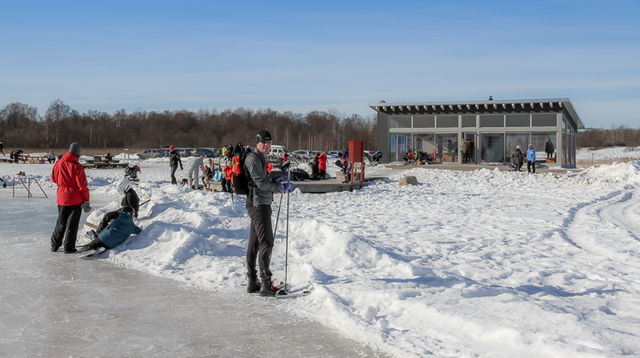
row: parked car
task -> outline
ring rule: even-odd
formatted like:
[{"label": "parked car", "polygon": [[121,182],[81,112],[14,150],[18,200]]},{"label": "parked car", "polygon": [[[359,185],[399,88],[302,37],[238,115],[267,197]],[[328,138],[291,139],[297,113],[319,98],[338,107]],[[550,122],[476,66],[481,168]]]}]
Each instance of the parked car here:
[{"label": "parked car", "polygon": [[328,157],[331,158],[338,158],[339,156],[340,151],[328,151],[327,154]]},{"label": "parked car", "polygon": [[199,156],[207,158],[213,158],[215,155],[214,150],[211,148],[196,148],[194,152],[195,157],[196,156]]},{"label": "parked car", "polygon": [[192,156],[195,151],[195,149],[193,148],[175,148],[180,157],[187,157]]},{"label": "parked car", "polygon": [[155,148],[151,149],[146,149],[145,151],[135,154],[141,159],[158,158],[162,157],[166,157],[170,154],[169,153],[168,149],[160,148]]},{"label": "parked car", "polygon": [[278,145],[272,145],[268,154],[268,156],[275,157],[280,157],[286,152],[288,152],[286,146]]}]

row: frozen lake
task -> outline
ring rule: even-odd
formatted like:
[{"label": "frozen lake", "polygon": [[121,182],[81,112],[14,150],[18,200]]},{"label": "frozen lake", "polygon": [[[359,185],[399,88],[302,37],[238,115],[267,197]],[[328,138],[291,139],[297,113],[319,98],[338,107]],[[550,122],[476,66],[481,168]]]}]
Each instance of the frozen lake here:
[{"label": "frozen lake", "polygon": [[317,323],[282,312],[275,306],[279,303],[242,293],[237,297],[190,288],[179,282],[120,267],[101,260],[91,261],[81,259],[76,255],[49,252],[49,238],[56,216],[55,199],[11,197],[11,191],[0,189],[0,198],[3,203],[0,218],[2,249],[0,255],[0,351],[4,357],[68,356],[137,357],[217,356],[254,357],[365,356],[380,355],[357,343],[343,338]]}]

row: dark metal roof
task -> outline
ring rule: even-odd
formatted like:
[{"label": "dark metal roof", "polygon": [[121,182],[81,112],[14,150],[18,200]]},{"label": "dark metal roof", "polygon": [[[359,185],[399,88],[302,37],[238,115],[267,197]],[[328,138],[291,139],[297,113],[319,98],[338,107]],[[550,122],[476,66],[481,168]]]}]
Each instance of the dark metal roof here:
[{"label": "dark metal roof", "polygon": [[387,103],[383,101],[368,105],[375,111],[387,114],[448,114],[480,113],[511,112],[530,112],[551,111],[558,112],[565,110],[569,117],[576,125],[576,129],[585,129],[584,125],[577,114],[568,98],[551,98],[547,99],[529,99],[507,100],[466,101],[448,102],[423,102],[401,103]]}]

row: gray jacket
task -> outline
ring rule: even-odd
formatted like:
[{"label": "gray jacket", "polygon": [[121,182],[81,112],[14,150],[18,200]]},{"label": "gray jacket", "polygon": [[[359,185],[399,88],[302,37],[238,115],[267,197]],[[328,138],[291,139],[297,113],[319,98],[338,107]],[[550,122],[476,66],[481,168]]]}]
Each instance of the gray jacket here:
[{"label": "gray jacket", "polygon": [[244,164],[245,168],[254,184],[253,188],[250,186],[251,193],[249,194],[251,198],[247,197],[247,206],[252,203],[254,207],[261,205],[271,205],[273,198],[273,193],[279,191],[279,186],[275,183],[273,183],[266,170],[267,164],[266,157],[255,148],[251,147],[251,153],[247,154]]}]

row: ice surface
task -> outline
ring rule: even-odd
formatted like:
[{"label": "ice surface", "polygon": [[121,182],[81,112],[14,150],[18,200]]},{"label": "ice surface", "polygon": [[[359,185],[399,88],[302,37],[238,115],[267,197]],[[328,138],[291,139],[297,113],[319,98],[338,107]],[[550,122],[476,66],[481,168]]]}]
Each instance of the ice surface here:
[{"label": "ice surface", "polygon": [[194,357],[198,356],[231,357],[306,357],[385,356],[344,338],[316,323],[279,310],[275,302],[239,291],[232,295],[202,291],[176,282],[116,266],[102,260],[88,261],[73,255],[49,252],[49,236],[55,221],[55,201],[43,199],[11,198],[9,190],[0,191],[2,201],[0,267],[0,356],[5,357]]}]

